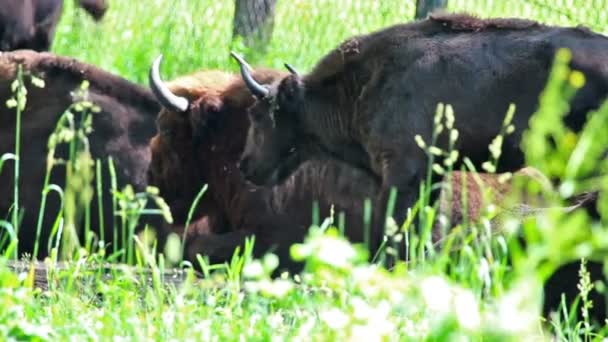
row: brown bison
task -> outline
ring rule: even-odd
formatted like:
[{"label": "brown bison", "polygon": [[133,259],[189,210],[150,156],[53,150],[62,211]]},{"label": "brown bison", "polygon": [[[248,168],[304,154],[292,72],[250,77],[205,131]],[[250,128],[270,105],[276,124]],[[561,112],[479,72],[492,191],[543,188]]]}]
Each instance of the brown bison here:
[{"label": "brown bison", "polygon": [[[565,123],[574,130],[580,130],[589,110],[596,108],[606,97],[608,90],[608,38],[583,28],[565,28],[546,26],[533,21],[516,19],[479,19],[465,15],[435,15],[425,20],[393,26],[370,34],[353,37],[322,58],[309,74],[300,75],[291,68],[292,74],[272,83],[256,82],[249,74],[249,67],[238,56],[243,78],[258,101],[250,110],[251,124],[240,167],[246,178],[258,184],[277,184],[306,159],[323,157],[340,160],[367,172],[382,183],[376,200],[373,249],[378,248],[382,239],[388,196],[392,187],[396,187],[397,195],[394,216],[397,222],[403,222],[407,207],[412,207],[418,198],[419,184],[427,171],[427,157],[414,140],[418,133],[426,143],[431,141],[436,107],[439,102],[452,104],[456,115],[455,127],[460,133],[455,148],[471,159],[478,168],[489,156],[487,147],[499,131],[510,103],[514,103],[517,109],[512,122],[516,131],[504,139],[499,171],[513,171],[523,166],[523,154],[519,147],[522,134],[538,105],[538,98],[547,80],[556,50],[563,47],[572,50],[571,66],[585,74],[586,82],[572,101]],[[447,139],[439,139],[438,146],[447,149]]]},{"label": "brown bison", "polygon": [[[159,133],[151,142],[152,161],[149,173],[150,184],[156,185],[173,211],[176,222],[182,224],[195,195],[205,183],[209,187],[198,208],[196,226],[197,237],[191,240],[188,248],[191,260],[197,252],[209,255],[216,261],[226,261],[249,234],[256,236],[256,255],[275,247],[283,266],[295,271],[298,266],[290,264],[288,251],[291,244],[301,241],[312,222],[313,201],[318,201],[321,217],[328,217],[331,204],[335,206],[336,220],[339,212],[344,211],[348,237],[356,241],[363,241],[362,214],[363,199],[375,191],[376,183],[360,171],[336,162],[324,163],[313,160],[303,163],[281,186],[261,187],[247,182],[237,168],[237,163],[245,144],[245,137],[249,124],[246,110],[255,100],[240,77],[218,72],[204,72],[164,85],[159,74],[159,58],[150,69],[150,86],[164,107],[157,119]],[[269,83],[284,77],[283,73],[270,70],[258,70],[252,75],[260,82]]]},{"label": "brown bison", "polygon": [[[29,50],[0,54],[0,147],[0,155],[15,151],[15,109],[9,109],[5,104],[12,95],[11,84],[15,77],[18,64],[22,64],[24,72],[33,74],[43,78],[47,85],[42,89],[31,85],[26,77],[27,103],[21,120],[20,193],[19,207],[23,212],[19,240],[19,251],[32,253],[47,163],[47,142],[57,123],[59,117],[75,100],[71,94],[85,80],[89,80],[88,100],[100,107],[101,111],[92,115],[93,130],[89,136],[91,156],[103,160],[103,211],[102,215],[105,226],[106,243],[112,243],[113,224],[112,200],[107,158],[112,157],[115,165],[117,185],[119,189],[131,183],[136,191],[143,191],[147,185],[146,174],[150,158],[148,143],[156,132],[155,119],[160,108],[153,95],[148,90],[126,80],[74,59],[56,56],[49,53],[36,53]],[[56,194],[50,193],[44,212],[39,257],[47,255],[47,243],[54,218],[60,210],[61,202]],[[0,213],[4,216],[12,208],[13,168],[8,162],[0,174]],[[50,183],[65,187],[66,171],[61,165],[56,165],[51,174]],[[96,193],[91,202],[91,228],[100,229],[98,201]],[[59,147],[56,158],[67,158],[67,148]]]},{"label": "brown bison", "polygon": [[[442,227],[439,219],[434,226],[433,237],[436,244],[440,245],[442,239],[452,226],[462,224],[466,226],[479,223],[484,211],[491,205],[497,206],[496,216],[491,219],[492,232],[499,233],[504,229],[504,223],[509,219],[520,220],[546,211],[548,202],[542,194],[552,194],[552,186],[548,179],[537,169],[527,167],[516,172],[512,175],[465,172],[454,172],[442,182],[438,208],[440,215],[450,217],[450,224]],[[554,272],[544,285],[543,313],[547,317],[550,312],[558,310],[564,294],[566,304],[571,305],[580,292],[578,285],[580,261],[565,264]],[[599,218],[596,210],[598,195],[597,191],[578,195],[569,200],[570,205],[561,209],[568,213],[579,209],[587,210],[595,220]],[[591,318],[602,324],[606,314],[606,301],[604,295],[595,287],[588,297],[594,302],[589,314]],[[590,261],[586,264],[592,281],[606,282],[602,263]],[[528,189],[538,189],[533,193]]]},{"label": "brown bison", "polygon": [[[510,215],[522,217],[534,214],[547,204],[540,190],[546,191],[552,188],[550,180],[538,170],[529,166],[513,173],[497,174],[455,171],[445,177],[441,184],[441,188],[438,201],[438,211],[443,217],[435,222],[433,233],[434,240],[438,241],[449,228],[462,224],[476,224],[484,216],[484,212],[489,210],[491,205],[495,207],[494,213],[498,215],[497,219]],[[530,194],[525,189],[533,182],[539,190],[538,194]],[[495,226],[492,231],[499,232],[501,227]],[[497,221],[495,225],[501,225]]]},{"label": "brown bison", "polygon": [[[38,51],[46,51],[50,49],[58,22],[61,16],[63,8],[63,0],[0,0],[0,51],[8,51],[20,49],[30,49]],[[79,0],[76,2],[96,20],[100,20],[104,15],[108,7],[107,0]]]}]

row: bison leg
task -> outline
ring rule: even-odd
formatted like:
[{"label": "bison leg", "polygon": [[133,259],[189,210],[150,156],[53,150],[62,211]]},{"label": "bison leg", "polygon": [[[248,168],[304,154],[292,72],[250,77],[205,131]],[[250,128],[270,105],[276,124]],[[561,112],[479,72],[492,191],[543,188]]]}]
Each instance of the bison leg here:
[{"label": "bison leg", "polygon": [[196,264],[197,254],[204,256],[208,256],[211,263],[214,264],[226,262],[230,261],[236,248],[239,247],[243,248],[246,238],[254,234],[247,231],[234,231],[229,233],[219,234],[213,234],[213,233],[197,235],[187,242],[186,251],[187,259]]},{"label": "bison leg", "polygon": [[[425,166],[424,162],[417,160],[411,160],[399,162],[394,160],[383,163],[383,184],[375,206],[372,232],[371,247],[372,254],[375,254],[381,247],[386,235],[385,232],[387,212],[391,190],[396,188],[396,197],[392,211],[392,217],[399,228],[406,218],[408,209],[414,206],[418,197],[418,190],[420,182],[424,173]],[[388,240],[389,246],[394,242],[397,247],[395,251],[399,255],[388,255],[389,267],[392,263],[391,258],[405,258],[405,248],[403,239],[392,240],[397,235],[393,234]]]}]

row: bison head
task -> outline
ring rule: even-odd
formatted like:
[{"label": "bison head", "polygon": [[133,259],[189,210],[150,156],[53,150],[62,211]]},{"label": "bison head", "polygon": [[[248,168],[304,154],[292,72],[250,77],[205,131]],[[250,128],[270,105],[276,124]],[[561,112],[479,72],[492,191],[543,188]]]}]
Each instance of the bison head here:
[{"label": "bison head", "polygon": [[[159,56],[152,65],[149,75],[150,87],[163,108],[157,118],[158,133],[150,142],[151,162],[148,172],[149,183],[159,188],[161,194],[171,207],[177,220],[180,215],[174,211],[187,212],[195,196],[203,185],[210,182],[209,171],[214,165],[225,162],[214,156],[219,155],[226,159],[231,159],[230,154],[234,154],[233,161],[234,166],[242,150],[243,138],[237,151],[232,151],[240,140],[225,132],[234,128],[222,123],[220,118],[241,119],[230,115],[221,115],[226,107],[220,94],[230,84],[237,79],[234,75],[217,71],[206,71],[179,78],[167,85],[161,78],[159,68],[163,56]],[[244,137],[246,126],[237,131]],[[240,98],[233,101],[239,102]]]},{"label": "bison head", "polygon": [[239,56],[233,53],[233,57],[239,62],[242,76],[245,83],[251,92],[258,100],[249,110],[250,125],[244,150],[238,167],[247,179],[258,185],[274,185],[284,180],[304,161],[304,150],[301,138],[298,133],[297,111],[302,107],[303,89],[299,75],[291,66],[287,66],[292,74],[270,85],[262,85],[256,82],[251,75],[251,67]]}]

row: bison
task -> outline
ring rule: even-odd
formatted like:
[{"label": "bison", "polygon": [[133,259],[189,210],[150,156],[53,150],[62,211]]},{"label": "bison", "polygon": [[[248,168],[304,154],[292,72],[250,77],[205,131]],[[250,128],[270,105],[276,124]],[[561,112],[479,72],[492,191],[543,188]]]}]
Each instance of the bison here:
[{"label": "bison", "polygon": [[[239,167],[249,181],[262,185],[278,184],[304,161],[313,158],[337,159],[363,170],[382,183],[375,202],[373,249],[380,248],[387,209],[387,199],[393,186],[397,191],[394,216],[397,222],[402,222],[408,209],[417,201],[420,182],[427,173],[427,156],[414,139],[417,134],[426,142],[431,141],[436,107],[439,102],[452,104],[456,115],[455,128],[460,132],[455,149],[472,160],[477,167],[490,158],[487,147],[499,131],[511,102],[517,107],[512,123],[516,131],[504,139],[499,171],[513,171],[523,166],[523,154],[519,146],[522,134],[538,105],[539,96],[548,78],[556,51],[561,47],[572,50],[571,66],[585,74],[586,82],[573,99],[565,120],[566,125],[576,131],[582,128],[588,111],[597,107],[606,97],[608,90],[608,38],[581,27],[567,28],[547,26],[530,20],[512,19],[480,19],[466,15],[436,14],[425,20],[392,26],[373,33],[350,38],[321,59],[310,73],[301,76],[290,66],[292,74],[272,83],[256,82],[249,73],[249,66],[238,55],[233,54],[240,64],[242,77],[257,100],[250,110],[251,125]],[[437,146],[447,150],[448,138],[438,140]]]},{"label": "bison", "polygon": [[[445,176],[440,185],[440,190],[438,201],[438,212],[442,217],[435,222],[433,233],[433,238],[437,243],[451,227],[462,224],[477,224],[483,216],[484,212],[492,206],[496,207],[497,219],[511,215],[522,217],[537,213],[539,208],[546,206],[547,202],[541,194],[548,189],[552,189],[552,185],[549,179],[537,169],[530,167],[526,167],[511,174],[507,173],[503,174],[482,173],[455,171]],[[526,188],[533,182],[539,190],[536,194],[528,193]],[[494,222],[493,231],[497,232],[501,231],[500,222]]]},{"label": "bison", "polygon": [[[492,174],[455,171],[442,182],[438,206],[439,214],[450,218],[450,224],[444,227],[437,221],[432,232],[435,244],[439,247],[449,228],[461,224],[470,225],[479,223],[482,214],[490,205],[494,205],[499,209],[490,222],[493,233],[498,233],[505,229],[504,224],[510,219],[520,220],[547,211],[548,200],[543,196],[553,192],[550,180],[538,170],[527,166],[511,175],[505,174]],[[548,318],[549,313],[560,308],[563,293],[566,305],[571,305],[579,294],[578,284],[580,261],[573,261],[565,264],[557,269],[547,280],[544,285],[543,315]],[[569,206],[559,209],[569,212],[579,209],[586,210],[593,219],[600,219],[596,210],[598,196],[598,192],[589,192],[574,196],[569,201]],[[602,324],[607,312],[605,296],[595,287],[589,294],[589,299],[593,301],[593,306],[589,311],[591,318]],[[592,282],[599,281],[606,283],[607,279],[603,272],[603,264],[595,261],[588,261],[587,268]],[[534,189],[539,191],[528,191]]]},{"label": "bison", "polygon": [[[0,0],[0,51],[8,51],[20,49],[30,49],[38,51],[46,51],[50,49],[58,22],[61,16],[63,8],[63,0]],[[107,0],[79,0],[76,2],[96,20],[100,20],[104,15],[108,7]]]},{"label": "bison", "polygon": [[[255,255],[275,248],[284,268],[294,271],[300,266],[290,263],[288,251],[291,244],[301,241],[312,222],[313,201],[318,201],[321,217],[329,217],[331,205],[335,205],[336,216],[344,210],[348,237],[356,241],[363,241],[363,198],[374,193],[377,184],[364,173],[338,162],[325,163],[314,160],[303,163],[282,185],[263,187],[254,185],[246,181],[238,169],[237,164],[245,144],[245,137],[249,124],[247,109],[255,100],[240,77],[229,74],[207,71],[166,84],[161,80],[159,69],[160,57],[150,68],[150,86],[163,106],[158,118],[158,134],[151,141],[152,160],[149,173],[149,183],[157,186],[174,213],[176,223],[183,224],[186,212],[196,194],[204,184],[208,184],[208,189],[198,208],[196,227],[197,234],[188,244],[188,258],[193,260],[195,253],[208,254],[214,262],[230,260],[236,246],[243,243],[246,236],[256,235]],[[270,70],[257,70],[252,75],[260,82],[272,82],[285,76],[282,72]]]},{"label": "bison", "polygon": [[[20,208],[23,212],[19,238],[19,252],[32,253],[36,237],[36,228],[47,163],[47,140],[55,128],[59,117],[75,100],[71,94],[85,80],[89,81],[88,100],[100,107],[101,111],[92,115],[93,130],[89,136],[91,156],[103,160],[103,208],[102,217],[106,228],[111,228],[114,217],[107,158],[112,157],[115,165],[117,185],[119,189],[131,183],[136,191],[144,191],[147,185],[146,173],[150,159],[148,144],[156,132],[155,119],[160,107],[152,93],[148,90],[119,77],[73,59],[46,53],[38,53],[31,51],[17,51],[0,54],[0,142],[0,155],[15,151],[15,109],[8,109],[5,104],[12,95],[11,84],[16,76],[18,65],[22,65],[23,71],[43,78],[47,85],[42,89],[32,86],[26,77],[26,85],[28,89],[27,102],[21,121],[20,190]],[[43,218],[39,254],[35,257],[43,257],[49,254],[46,247],[54,217],[61,210],[61,202],[56,194],[50,193]],[[0,174],[0,211],[4,215],[10,210],[12,203],[13,167],[7,163]],[[59,164],[52,170],[50,183],[65,187],[66,172]],[[90,219],[92,228],[101,229],[97,196],[91,202]],[[67,158],[67,148],[58,148],[56,158]],[[113,242],[113,229],[106,229],[106,243]],[[161,222],[150,222],[159,228]]]}]

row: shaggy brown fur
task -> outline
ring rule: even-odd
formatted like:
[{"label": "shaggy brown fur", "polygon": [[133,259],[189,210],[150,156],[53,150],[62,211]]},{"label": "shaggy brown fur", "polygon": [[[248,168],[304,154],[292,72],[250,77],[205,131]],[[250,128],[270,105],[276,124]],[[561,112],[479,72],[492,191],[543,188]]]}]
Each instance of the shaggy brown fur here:
[{"label": "shaggy brown fur", "polygon": [[[411,23],[395,25],[375,32],[350,38],[320,60],[310,73],[303,75],[290,75],[272,84],[266,84],[267,94],[260,97],[251,110],[253,120],[241,162],[241,169],[248,180],[261,185],[275,184],[293,172],[302,161],[314,158],[327,158],[341,161],[363,170],[382,182],[375,200],[372,250],[378,249],[382,242],[387,201],[392,187],[398,189],[393,219],[402,223],[408,210],[416,203],[419,184],[427,171],[428,158],[413,138],[419,134],[426,143],[432,141],[435,111],[439,102],[452,104],[456,118],[454,125],[460,134],[453,148],[468,157],[478,169],[489,157],[487,147],[499,132],[510,103],[517,105],[512,123],[516,130],[504,139],[498,172],[515,171],[525,165],[520,145],[522,134],[538,105],[539,94],[544,89],[557,49],[566,47],[572,51],[571,67],[585,73],[586,83],[573,99],[564,120],[569,129],[578,131],[582,128],[588,112],[598,106],[608,94],[608,37],[575,28],[554,27],[517,19],[480,19],[465,15],[436,15],[432,18]],[[436,141],[439,148],[448,149],[448,140],[446,135]]]},{"label": "shaggy brown fur", "polygon": [[[149,173],[150,183],[158,186],[172,209],[177,222],[183,224],[186,213],[195,195],[203,184],[208,184],[209,188],[197,210],[197,220],[189,230],[188,258],[193,260],[196,253],[206,254],[214,261],[225,261],[230,258],[235,248],[243,243],[246,236],[256,235],[256,255],[275,247],[284,267],[295,271],[299,266],[291,264],[288,251],[291,244],[301,241],[311,222],[313,201],[318,199],[321,217],[328,216],[330,205],[336,204],[336,212],[345,211],[350,237],[357,241],[362,241],[362,203],[366,191],[372,193],[375,185],[367,176],[346,166],[335,163],[326,164],[314,161],[305,164],[282,185],[271,187],[259,187],[246,182],[237,168],[237,162],[245,142],[244,138],[249,124],[246,108],[252,104],[254,100],[240,79],[232,75],[213,72],[204,72],[197,75],[172,82],[168,85],[177,94],[193,100],[188,113],[175,113],[163,109],[158,118],[159,134],[151,141],[152,161]],[[258,70],[254,75],[260,81],[271,82],[285,74],[270,70]]]},{"label": "shaggy brown fur", "polygon": [[498,211],[507,210],[514,206],[527,205],[537,207],[543,207],[545,202],[541,195],[533,196],[525,192],[514,192],[514,183],[523,186],[532,182],[538,183],[538,187],[546,190],[551,188],[551,183],[539,170],[530,167],[526,167],[512,174],[499,174],[477,173],[456,171],[451,174],[451,180],[443,182],[439,198],[439,212],[450,217],[450,224],[454,226],[462,223],[465,218],[471,223],[476,223],[481,217],[484,211],[492,204],[498,206]]},{"label": "shaggy brown fur", "polygon": [[[496,214],[490,222],[493,233],[498,233],[502,231],[506,221],[514,219],[519,220],[532,216],[540,214],[548,209],[546,199],[542,194],[552,194],[553,189],[548,179],[538,170],[530,167],[526,167],[514,173],[509,178],[509,174],[494,174],[463,172],[453,172],[450,179],[444,181],[440,195],[439,214],[451,218],[448,226],[443,226],[437,221],[433,231],[433,240],[438,247],[447,233],[454,226],[461,224],[473,225],[478,223],[484,211],[491,205],[495,205],[497,209]],[[566,303],[572,303],[579,292],[577,287],[580,262],[572,262],[561,267],[548,279],[545,285],[545,297],[543,309],[545,316],[560,306],[562,293],[565,293]],[[598,195],[596,191],[575,196],[569,201],[571,205],[560,209],[569,212],[579,209],[583,209],[591,213],[592,218],[598,219],[596,210]],[[594,289],[589,295],[594,304],[590,316],[600,321],[606,314],[606,304],[604,296]],[[587,267],[593,281],[607,281],[602,272],[602,263],[588,262]]]},{"label": "shaggy brown fur", "polygon": [[[132,184],[136,191],[143,191],[147,185],[146,172],[150,158],[148,147],[149,140],[156,132],[154,122],[159,107],[152,94],[148,90],[119,77],[74,59],[56,56],[49,53],[37,53],[30,51],[18,51],[9,53],[0,53],[0,103],[4,103],[12,96],[10,86],[13,81],[18,64],[22,64],[24,72],[36,75],[44,79],[46,84],[44,88],[40,89],[27,82],[28,95],[25,110],[22,114],[21,148],[20,203],[24,213],[19,237],[21,252],[32,252],[35,238],[35,231],[41,198],[42,186],[46,169],[47,141],[56,124],[59,117],[74,101],[71,92],[79,87],[83,80],[89,80],[88,99],[100,107],[102,112],[92,114],[94,131],[89,135],[90,149],[93,157],[101,159],[104,163],[103,182],[104,189],[109,189],[110,179],[106,158],[113,157],[119,190],[127,184]],[[14,151],[15,145],[15,111],[2,105],[0,109],[0,155]],[[51,193],[47,203],[43,223],[40,257],[47,256],[47,242],[54,217],[60,211],[60,202],[55,194]],[[12,163],[7,163],[0,174],[0,211],[4,216],[11,206],[13,182]],[[113,219],[110,191],[103,191],[105,228],[111,227]],[[65,169],[60,165],[55,167],[51,175],[51,183],[65,186]],[[99,228],[96,194],[91,204],[91,225],[94,230]],[[65,148],[58,148],[57,158],[66,158],[67,152]],[[112,231],[105,231],[107,242],[112,241]],[[156,228],[160,226],[159,222],[151,222]]]}]

